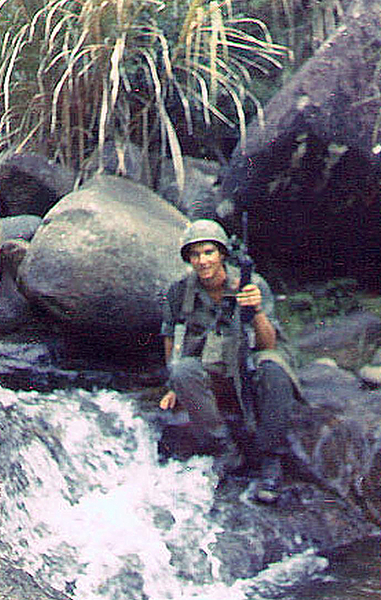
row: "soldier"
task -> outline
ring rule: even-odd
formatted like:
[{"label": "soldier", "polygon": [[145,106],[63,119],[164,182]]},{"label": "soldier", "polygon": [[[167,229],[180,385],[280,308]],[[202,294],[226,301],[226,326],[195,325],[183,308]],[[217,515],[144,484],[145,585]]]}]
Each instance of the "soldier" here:
[{"label": "soldier", "polygon": [[[213,452],[216,456],[214,467],[221,477],[245,464],[259,462],[261,475],[256,494],[258,500],[271,503],[278,498],[282,480],[282,461],[287,450],[287,430],[298,393],[296,379],[282,351],[282,335],[274,314],[274,302],[272,293],[266,281],[257,272],[252,272],[250,282],[240,289],[240,270],[228,263],[229,243],[227,234],[217,222],[201,218],[187,227],[181,247],[182,259],[193,267],[191,273],[170,287],[165,301],[162,328],[166,361],[169,369],[169,390],[161,400],[160,407],[164,410],[173,409],[178,403],[187,409],[199,452]],[[232,437],[230,423],[232,415],[242,418],[247,434],[241,451]],[[246,327],[241,320],[241,312],[251,310],[250,321]]]}]

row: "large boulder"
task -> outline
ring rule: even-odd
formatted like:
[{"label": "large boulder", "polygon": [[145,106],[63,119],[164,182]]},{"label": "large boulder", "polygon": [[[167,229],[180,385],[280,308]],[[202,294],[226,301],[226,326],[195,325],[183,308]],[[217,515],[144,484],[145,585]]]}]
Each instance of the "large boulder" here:
[{"label": "large boulder", "polygon": [[179,255],[179,242],[182,231],[187,222],[184,216],[148,188],[134,182],[113,176],[96,176],[85,187],[66,196],[44,218],[19,269],[19,283],[23,292],[30,301],[43,307],[58,320],[92,338],[98,334],[117,340],[144,333],[149,335],[158,331],[160,319],[160,304],[164,291],[183,271],[184,267]]},{"label": "large boulder", "polygon": [[379,231],[380,223],[379,205],[380,155],[379,115],[380,101],[374,87],[378,77],[381,37],[381,17],[378,0],[353,0],[349,5],[342,24],[319,48],[316,52],[284,85],[265,106],[265,126],[255,120],[249,125],[246,148],[237,147],[228,168],[223,176],[223,195],[235,200],[239,213],[243,208],[249,211],[251,248],[255,250],[260,271],[275,265],[287,279],[302,282],[336,276],[355,276],[370,285],[378,286],[380,263]]}]

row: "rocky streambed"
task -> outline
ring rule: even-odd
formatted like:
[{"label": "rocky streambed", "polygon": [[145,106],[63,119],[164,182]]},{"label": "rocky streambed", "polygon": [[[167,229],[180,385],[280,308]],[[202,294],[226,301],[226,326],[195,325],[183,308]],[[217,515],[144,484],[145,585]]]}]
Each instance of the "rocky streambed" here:
[{"label": "rocky streambed", "polygon": [[[311,357],[299,370],[308,405],[295,416],[294,461],[289,462],[283,494],[275,507],[258,504],[252,498],[253,473],[232,478],[220,486],[211,471],[211,457],[188,457],[182,461],[169,458],[164,463],[157,450],[162,434],[169,428],[178,432],[179,416],[160,415],[156,405],[165,381],[165,371],[158,355],[139,359],[125,367],[100,364],[87,355],[81,363],[65,360],[57,340],[10,336],[0,344],[0,422],[1,426],[0,471],[2,486],[2,547],[0,567],[0,597],[16,599],[83,598],[89,599],[130,597],[139,599],[168,597],[170,587],[174,596],[204,597],[201,593],[235,594],[235,598],[246,598],[249,589],[254,590],[260,574],[287,557],[300,557],[303,575],[324,569],[324,557],[335,548],[380,535],[380,491],[379,487],[381,388],[364,380],[350,365],[360,324],[368,346],[374,350],[381,328],[374,315],[362,312],[338,319],[329,326],[316,328],[298,341],[299,347]],[[155,539],[167,585],[155,586],[153,556],[147,554],[148,540]],[[100,578],[91,573],[91,563],[96,569],[105,543],[107,550]],[[293,578],[291,562],[285,573]],[[142,536],[140,545],[133,541],[137,534]],[[131,542],[121,545],[120,536]],[[109,530],[113,533],[106,539],[102,537]],[[110,510],[115,517],[110,524]]]}]

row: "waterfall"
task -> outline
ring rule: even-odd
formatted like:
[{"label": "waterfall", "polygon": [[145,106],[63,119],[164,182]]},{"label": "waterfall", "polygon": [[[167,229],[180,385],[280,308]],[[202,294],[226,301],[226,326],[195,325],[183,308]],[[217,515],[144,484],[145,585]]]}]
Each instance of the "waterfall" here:
[{"label": "waterfall", "polygon": [[0,461],[2,518],[1,523],[2,554],[19,567],[32,574],[36,581],[45,583],[77,600],[239,600],[270,597],[265,592],[288,588],[291,581],[308,576],[325,568],[326,560],[308,552],[285,560],[267,569],[251,580],[238,580],[231,586],[220,577],[220,562],[213,554],[213,546],[220,530],[211,513],[217,480],[211,469],[211,457],[194,457],[186,462],[171,460],[161,465],[157,455],[158,431],[138,414],[135,394],[100,390],[92,392],[82,390],[64,391],[42,394],[35,391],[13,391],[0,388]]}]

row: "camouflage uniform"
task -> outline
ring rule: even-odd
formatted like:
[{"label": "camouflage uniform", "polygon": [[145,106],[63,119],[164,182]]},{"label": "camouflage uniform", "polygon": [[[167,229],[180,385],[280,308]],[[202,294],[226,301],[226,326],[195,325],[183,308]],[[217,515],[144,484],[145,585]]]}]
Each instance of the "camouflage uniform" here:
[{"label": "camouflage uniform", "polygon": [[[234,412],[242,417],[256,453],[265,454],[283,452],[285,447],[290,414],[300,393],[297,380],[290,366],[288,348],[274,314],[274,299],[267,282],[258,273],[252,272],[252,282],[260,288],[262,296],[262,308],[277,332],[277,350],[260,351],[256,349],[254,331],[251,324],[243,334],[238,304],[233,300],[239,278],[239,270],[225,263],[227,278],[225,285],[225,293],[219,305],[211,298],[194,273],[174,284],[167,294],[163,312],[162,335],[174,340],[172,359],[168,366],[170,372],[169,385],[174,391],[180,404],[186,408],[200,440],[208,441],[212,437],[220,438],[226,435],[226,414]],[[242,385],[248,369],[242,370],[242,347],[246,348],[245,360],[249,367],[251,394],[243,393]]]}]

